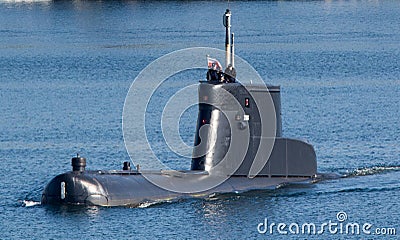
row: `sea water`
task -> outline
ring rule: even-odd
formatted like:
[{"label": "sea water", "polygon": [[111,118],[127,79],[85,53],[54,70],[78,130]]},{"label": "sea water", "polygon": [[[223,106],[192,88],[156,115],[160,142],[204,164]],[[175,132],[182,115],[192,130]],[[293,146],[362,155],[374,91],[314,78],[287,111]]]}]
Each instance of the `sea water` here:
[{"label": "sea water", "polygon": [[[400,110],[400,1],[269,1],[265,2],[157,1],[146,2],[136,1],[0,1],[0,239],[154,239],[230,239],[311,238],[320,239],[377,238],[378,233],[386,232],[382,238],[396,238],[400,233],[400,180]],[[70,158],[78,153],[87,158],[88,169],[121,169],[123,161],[131,161],[124,144],[122,130],[122,113],[125,97],[131,84],[140,71],[157,58],[179,49],[194,47],[224,48],[224,30],[221,16],[229,6],[233,14],[232,21],[237,55],[248,61],[269,84],[281,85],[283,136],[305,139],[315,147],[318,163],[318,172],[325,174],[325,179],[316,183],[283,185],[271,190],[211,196],[205,199],[188,199],[159,203],[144,203],[137,208],[69,207],[40,206],[41,193],[46,184],[55,176],[71,169]],[[189,169],[191,160],[171,153],[160,137],[159,116],[148,118],[148,137],[157,155],[169,166],[176,169]],[[197,71],[161,87],[149,107],[154,109],[153,113],[162,113],[162,107],[177,90],[206,76]],[[193,143],[197,109],[193,106],[181,116],[179,129],[182,139],[189,145]],[[347,234],[346,225],[358,223],[361,233]]]}]

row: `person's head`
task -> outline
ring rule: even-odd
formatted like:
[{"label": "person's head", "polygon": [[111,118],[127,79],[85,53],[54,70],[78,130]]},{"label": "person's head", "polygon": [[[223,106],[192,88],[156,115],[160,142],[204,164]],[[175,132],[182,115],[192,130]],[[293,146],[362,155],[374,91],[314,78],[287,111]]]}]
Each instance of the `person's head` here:
[{"label": "person's head", "polygon": [[232,64],[229,64],[228,67],[229,70],[232,70],[233,67]]}]

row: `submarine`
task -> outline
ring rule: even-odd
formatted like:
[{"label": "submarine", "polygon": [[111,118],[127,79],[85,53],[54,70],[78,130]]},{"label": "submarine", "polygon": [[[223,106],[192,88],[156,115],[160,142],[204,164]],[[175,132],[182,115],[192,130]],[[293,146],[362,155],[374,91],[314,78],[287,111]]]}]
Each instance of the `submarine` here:
[{"label": "submarine", "polygon": [[[116,206],[124,206],[135,207],[148,202],[160,202],[185,198],[202,197],[207,197],[214,194],[237,193],[254,190],[273,189],[283,184],[299,182],[310,182],[317,177],[317,163],[315,150],[311,144],[302,140],[282,137],[281,103],[280,86],[257,84],[243,84],[235,80],[235,75],[223,77],[223,73],[219,71],[216,77],[211,77],[207,74],[208,79],[200,81],[198,87],[198,113],[196,130],[190,170],[145,170],[138,166],[134,170],[129,162],[124,162],[121,170],[86,170],[86,159],[78,155],[71,160],[72,170],[61,174],[53,178],[45,187],[42,194],[41,203],[55,205],[90,205],[111,207]],[[223,21],[226,31],[225,38],[226,66],[234,66],[233,34],[230,29],[231,25],[231,12],[228,8],[223,16]],[[212,62],[209,72],[214,70]]]}]

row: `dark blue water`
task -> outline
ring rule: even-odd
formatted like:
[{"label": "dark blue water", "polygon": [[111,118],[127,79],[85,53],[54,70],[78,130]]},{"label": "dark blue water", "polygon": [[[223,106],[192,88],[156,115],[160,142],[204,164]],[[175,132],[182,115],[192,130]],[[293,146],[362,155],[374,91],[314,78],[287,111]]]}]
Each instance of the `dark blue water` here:
[{"label": "dark blue water", "polygon": [[[267,83],[282,85],[283,132],[285,136],[306,139],[314,145],[317,153],[319,172],[339,174],[346,177],[322,181],[314,184],[284,186],[274,190],[211,197],[207,199],[188,199],[137,208],[59,207],[46,207],[39,205],[42,189],[51,178],[70,169],[70,158],[78,152],[86,157],[89,169],[120,169],[123,161],[130,161],[122,137],[122,111],[126,93],[135,77],[147,65],[159,57],[178,49],[201,46],[223,48],[224,33],[221,20],[227,2],[99,2],[63,1],[35,3],[0,3],[0,181],[0,239],[81,239],[111,238],[122,239],[177,238],[226,239],[271,238],[270,234],[259,234],[256,226],[267,218],[270,222],[297,223],[313,222],[317,224],[337,220],[336,214],[341,211],[347,212],[349,222],[371,223],[374,228],[395,227],[399,236],[400,204],[400,121],[400,1],[304,1],[230,2],[236,39],[236,53],[254,66]],[[196,111],[192,109],[183,115],[184,121],[180,121],[182,138],[189,144],[193,138]],[[377,235],[342,235],[325,233],[319,236],[299,235],[281,235],[275,230],[272,238],[377,238]],[[178,168],[188,168],[190,163],[171,154],[156,141],[154,147]],[[166,102],[169,96],[189,82],[184,80],[180,85],[160,90],[159,98]],[[158,141],[158,131],[149,131],[149,137]]]}]

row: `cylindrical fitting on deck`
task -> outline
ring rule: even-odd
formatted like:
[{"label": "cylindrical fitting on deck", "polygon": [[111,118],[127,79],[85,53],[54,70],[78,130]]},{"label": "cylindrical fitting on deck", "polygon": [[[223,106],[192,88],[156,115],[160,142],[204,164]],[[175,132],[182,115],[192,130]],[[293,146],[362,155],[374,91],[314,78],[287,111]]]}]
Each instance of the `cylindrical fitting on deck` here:
[{"label": "cylindrical fitting on deck", "polygon": [[77,171],[81,172],[85,171],[86,163],[86,158],[80,157],[78,154],[77,157],[72,158],[71,161],[72,169],[73,171]]},{"label": "cylindrical fitting on deck", "polygon": [[124,162],[123,163],[123,170],[131,170],[130,162],[126,162],[128,161]]}]

